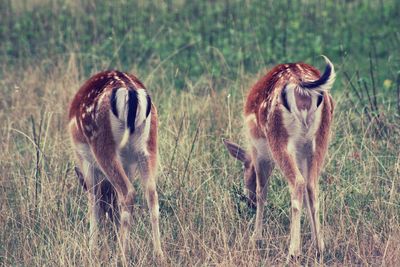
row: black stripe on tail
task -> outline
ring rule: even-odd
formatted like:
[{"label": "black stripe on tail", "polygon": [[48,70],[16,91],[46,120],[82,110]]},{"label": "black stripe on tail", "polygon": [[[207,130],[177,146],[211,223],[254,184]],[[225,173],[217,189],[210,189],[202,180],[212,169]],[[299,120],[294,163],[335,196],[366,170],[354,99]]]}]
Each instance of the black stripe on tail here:
[{"label": "black stripe on tail", "polygon": [[330,64],[327,64],[327,65],[324,72],[321,77],[317,80],[308,82],[301,82],[300,85],[303,88],[311,89],[316,88],[326,83],[330,77],[332,69],[331,68]]},{"label": "black stripe on tail", "polygon": [[288,103],[287,97],[286,86],[288,85],[285,85],[284,89],[282,91],[281,95],[282,99],[282,103],[286,109],[290,112],[291,111]]},{"label": "black stripe on tail", "polygon": [[321,94],[318,95],[317,103],[317,107],[319,107],[322,102],[324,97],[324,93],[322,91]]},{"label": "black stripe on tail", "polygon": [[111,107],[111,109],[114,115],[118,118],[118,113],[117,104],[116,93],[118,89],[113,89],[110,97]]},{"label": "black stripe on tail", "polygon": [[135,129],[135,122],[137,110],[138,102],[138,98],[136,90],[128,90],[128,104],[127,109],[128,107],[127,124],[127,128],[131,129],[130,130],[130,134],[134,134],[133,133]]}]

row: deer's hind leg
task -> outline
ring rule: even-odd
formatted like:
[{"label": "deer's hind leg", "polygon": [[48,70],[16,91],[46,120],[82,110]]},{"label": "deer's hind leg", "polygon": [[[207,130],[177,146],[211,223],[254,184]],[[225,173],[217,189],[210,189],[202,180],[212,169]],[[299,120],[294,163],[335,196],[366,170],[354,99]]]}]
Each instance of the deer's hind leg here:
[{"label": "deer's hind leg", "polygon": [[114,188],[117,195],[117,199],[119,208],[120,220],[119,239],[121,242],[121,248],[124,255],[125,256],[128,250],[129,231],[132,221],[132,212],[134,201],[135,191],[125,172],[122,164],[113,146],[102,145],[108,143],[103,140],[96,140],[100,143],[93,146],[93,150],[98,164],[105,175]]},{"label": "deer's hind leg", "polygon": [[286,179],[288,183],[291,196],[291,215],[290,238],[290,242],[288,260],[296,260],[300,255],[301,249],[300,251],[301,237],[300,233],[301,227],[301,216],[305,187],[306,183],[305,179],[301,173],[296,160],[296,143],[292,140],[289,139],[287,147],[285,144],[273,147],[272,152],[275,160]]},{"label": "deer's hind leg", "polygon": [[318,179],[319,171],[322,161],[318,161],[319,151],[315,151],[309,159],[308,166],[308,172],[305,199],[307,206],[308,215],[310,223],[312,235],[312,239],[316,246],[319,253],[321,254],[324,249],[324,244],[319,215],[319,184]]},{"label": "deer's hind leg", "polygon": [[300,171],[303,176],[306,180],[306,187],[304,195],[304,204],[307,211],[311,229],[312,239],[315,243],[319,251],[322,252],[323,248],[323,242],[322,237],[320,231],[320,224],[318,216],[319,212],[319,206],[318,193],[319,189],[318,182],[318,177],[315,176],[315,170],[317,162],[313,160],[314,150],[314,146],[312,141],[310,141],[300,146],[299,146],[297,158],[298,163]]},{"label": "deer's hind leg", "polygon": [[319,253],[322,254],[324,247],[323,235],[321,229],[319,214],[319,176],[321,168],[322,168],[325,156],[328,149],[328,145],[330,132],[330,126],[332,118],[333,106],[332,99],[330,98],[324,98],[324,104],[321,119],[321,126],[317,131],[315,139],[312,143],[311,153],[307,153],[311,155],[308,159],[308,171],[306,197],[307,208],[310,220],[312,231],[312,237],[317,247]]},{"label": "deer's hind leg", "polygon": [[158,259],[163,259],[163,252],[161,246],[159,224],[159,207],[158,196],[156,188],[156,176],[155,178],[156,170],[156,155],[145,155],[148,153],[142,152],[137,153],[137,165],[140,173],[142,186],[149,210],[152,229],[152,234],[154,249],[154,253]]},{"label": "deer's hind leg", "polygon": [[323,238],[321,231],[320,221],[319,216],[319,201],[318,197],[319,193],[319,187],[318,182],[307,181],[307,187],[306,194],[304,195],[307,207],[308,215],[311,227],[312,233],[312,238],[316,245],[319,253],[322,253],[324,249],[324,245]]}]

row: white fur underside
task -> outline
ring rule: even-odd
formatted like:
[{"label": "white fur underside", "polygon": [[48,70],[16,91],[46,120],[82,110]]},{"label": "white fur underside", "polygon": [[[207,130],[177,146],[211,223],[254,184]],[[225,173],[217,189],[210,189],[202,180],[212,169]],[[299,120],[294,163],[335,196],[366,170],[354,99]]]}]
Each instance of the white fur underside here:
[{"label": "white fur underside", "polygon": [[302,140],[313,140],[319,127],[321,119],[321,115],[323,104],[322,102],[317,108],[317,95],[311,95],[311,106],[310,110],[302,109],[303,110],[298,110],[294,97],[294,93],[289,91],[288,94],[288,102],[291,112],[286,109],[282,108],[283,119],[284,125],[288,132],[289,137],[299,141]]},{"label": "white fur underside", "polygon": [[[300,123],[304,129],[311,128],[316,118],[315,117],[318,108],[319,108],[323,105],[317,106],[318,97],[322,94],[316,91],[304,89],[294,84],[288,84],[284,90],[286,91],[286,97],[288,104],[290,108],[290,112],[285,109],[284,112],[286,115],[287,124],[284,126],[291,126],[293,122],[297,127],[297,123]],[[311,106],[309,110],[305,109],[299,110],[297,106],[295,97],[295,93],[297,93],[309,96],[311,99]]]}]

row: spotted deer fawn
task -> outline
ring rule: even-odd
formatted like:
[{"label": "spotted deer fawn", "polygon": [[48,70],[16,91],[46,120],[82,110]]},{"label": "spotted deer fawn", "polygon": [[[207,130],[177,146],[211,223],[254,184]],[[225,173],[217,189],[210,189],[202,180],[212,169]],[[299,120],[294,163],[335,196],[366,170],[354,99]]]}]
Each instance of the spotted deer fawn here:
[{"label": "spotted deer fawn", "polygon": [[334,103],[329,93],[335,79],[334,67],[328,58],[324,57],[327,65],[322,76],[316,68],[304,63],[286,64],[277,65],[253,86],[248,94],[244,109],[245,124],[250,147],[248,151],[228,140],[224,140],[225,145],[232,156],[244,163],[244,178],[245,190],[250,202],[257,207],[254,233],[252,237],[253,241],[262,239],[262,225],[264,205],[267,193],[269,177],[275,165],[277,165],[288,182],[291,196],[291,217],[290,242],[288,260],[297,259],[300,254],[300,220],[303,200],[307,209],[312,232],[312,238],[321,254],[324,248],[324,244],[319,220],[318,179],[328,147],[330,128],[333,116]]},{"label": "spotted deer fawn", "polygon": [[70,106],[69,115],[69,130],[77,164],[76,172],[87,191],[89,203],[90,231],[90,247],[96,246],[98,231],[98,223],[103,210],[101,201],[111,201],[112,195],[115,195],[119,216],[119,239],[124,256],[127,251],[129,235],[129,228],[131,224],[135,192],[132,182],[133,176],[137,170],[139,171],[144,192],[150,212],[155,257],[159,259],[163,258],[163,253],[160,242],[158,197],[156,189],[157,143],[157,111],[144,85],[133,75],[117,71],[106,71],[96,74],[84,83],[75,96]]}]

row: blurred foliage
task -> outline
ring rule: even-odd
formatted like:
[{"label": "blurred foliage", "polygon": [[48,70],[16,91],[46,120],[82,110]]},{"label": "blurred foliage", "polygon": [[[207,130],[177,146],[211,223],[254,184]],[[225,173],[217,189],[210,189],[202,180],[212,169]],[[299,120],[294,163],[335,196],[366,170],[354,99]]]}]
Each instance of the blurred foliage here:
[{"label": "blurred foliage", "polygon": [[193,80],[205,73],[213,77],[227,76],[232,79],[239,69],[254,72],[268,65],[288,61],[309,61],[323,53],[337,61],[349,54],[356,60],[363,58],[371,52],[380,57],[388,57],[391,50],[400,47],[400,38],[398,30],[400,26],[400,2],[396,0],[380,1],[343,0],[327,1],[289,0],[281,1],[263,0],[253,1],[229,0],[219,1],[136,1],[132,0],[104,1],[64,1],[60,0],[50,1],[42,0],[32,4],[26,0],[13,1],[3,0],[0,4],[0,61],[13,66],[22,66],[32,61],[63,56],[67,57],[72,52],[76,53],[86,74],[92,73],[93,69],[116,68],[128,70],[134,66],[149,71],[161,63],[167,66],[176,80],[178,89],[182,88],[186,79]]}]

